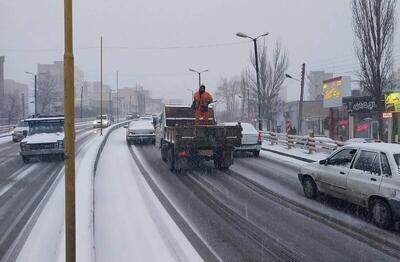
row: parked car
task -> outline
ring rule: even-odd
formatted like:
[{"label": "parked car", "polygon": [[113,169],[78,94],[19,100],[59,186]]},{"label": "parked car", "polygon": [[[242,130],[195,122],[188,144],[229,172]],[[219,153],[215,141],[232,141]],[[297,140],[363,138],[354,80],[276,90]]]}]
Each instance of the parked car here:
[{"label": "parked car", "polygon": [[324,193],[335,197],[340,198],[369,209],[374,223],[378,226],[384,228],[389,228],[396,221],[400,219],[400,146],[395,144],[377,143],[365,143],[363,144],[357,144],[347,145],[333,152],[328,158],[315,163],[308,164],[302,167],[298,176],[303,188],[304,193],[307,198],[313,199],[320,193]]},{"label": "parked car", "polygon": [[19,142],[28,135],[29,127],[28,123],[23,120],[20,120],[15,127],[12,132],[12,141],[15,142]]},{"label": "parked car", "polygon": [[140,120],[130,122],[129,125],[124,126],[127,128],[126,135],[126,140],[128,144],[134,143],[132,144],[147,142],[149,142],[153,144],[155,143],[155,129],[152,123],[153,122],[146,119],[138,119]]},{"label": "parked car", "polygon": [[97,119],[93,121],[93,128],[107,127],[111,125],[112,121],[109,115],[99,115],[95,118]]},{"label": "parked car", "polygon": [[347,140],[343,143],[346,145],[352,144],[355,143],[373,143],[378,142],[373,138],[353,138],[348,140]]},{"label": "parked car", "polygon": [[62,160],[64,159],[64,116],[38,116],[34,118],[31,118],[24,120],[28,123],[29,129],[27,136],[20,142],[20,154],[24,163],[28,163],[31,158],[37,158],[41,159],[46,158],[56,158]]},{"label": "parked car", "polygon": [[[260,153],[262,140],[261,133],[258,131],[256,129],[252,124],[248,123],[240,123],[240,124],[242,128],[242,136],[241,145],[237,147],[235,147],[235,151],[240,151],[245,152],[243,151],[251,152],[256,157],[258,157]],[[235,122],[233,123],[225,123],[222,125],[229,126],[235,126],[239,123]]]}]

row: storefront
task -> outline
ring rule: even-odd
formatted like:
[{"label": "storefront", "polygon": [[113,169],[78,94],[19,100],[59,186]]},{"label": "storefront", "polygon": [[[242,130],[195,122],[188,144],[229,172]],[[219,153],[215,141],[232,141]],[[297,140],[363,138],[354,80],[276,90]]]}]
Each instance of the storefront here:
[{"label": "storefront", "polygon": [[391,141],[389,142],[400,143],[400,126],[399,128],[400,122],[400,91],[396,91],[398,92],[391,92],[386,94],[385,97],[385,111],[384,117],[388,125],[388,135],[391,139]]},{"label": "storefront", "polygon": [[378,139],[379,135],[379,125],[377,111],[377,106],[372,96],[363,96],[361,97],[347,97],[343,98],[343,104],[345,109],[348,113],[348,124],[349,122],[348,134],[349,138],[371,138]]}]

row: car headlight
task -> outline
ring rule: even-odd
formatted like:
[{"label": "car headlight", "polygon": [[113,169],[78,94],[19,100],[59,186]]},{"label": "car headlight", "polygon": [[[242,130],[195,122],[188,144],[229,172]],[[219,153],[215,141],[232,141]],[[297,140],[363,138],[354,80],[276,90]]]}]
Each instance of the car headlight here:
[{"label": "car headlight", "polygon": [[12,134],[16,133],[15,132],[14,129],[11,133]]},{"label": "car headlight", "polygon": [[20,143],[20,146],[22,151],[29,150],[30,148],[30,147],[25,141],[24,143]]},{"label": "car headlight", "polygon": [[94,125],[98,123],[97,122],[96,120],[94,121],[93,122]]}]

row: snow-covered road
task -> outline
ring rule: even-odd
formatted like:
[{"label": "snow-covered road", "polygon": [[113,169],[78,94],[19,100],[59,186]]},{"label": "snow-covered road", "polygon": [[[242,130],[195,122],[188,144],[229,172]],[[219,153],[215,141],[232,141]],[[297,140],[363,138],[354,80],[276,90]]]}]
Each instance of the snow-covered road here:
[{"label": "snow-covered road", "polygon": [[119,129],[111,134],[101,155],[95,179],[95,239],[96,261],[121,261],[201,261],[200,257],[166,212],[145,181],[132,158],[125,140],[125,129]]}]

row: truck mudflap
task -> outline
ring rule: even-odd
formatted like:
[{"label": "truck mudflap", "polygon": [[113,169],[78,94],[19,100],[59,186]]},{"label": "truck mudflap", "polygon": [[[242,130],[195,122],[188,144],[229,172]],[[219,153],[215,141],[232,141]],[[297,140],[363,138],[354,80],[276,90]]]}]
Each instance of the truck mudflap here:
[{"label": "truck mudflap", "polygon": [[233,158],[234,149],[232,148],[230,149],[229,149],[221,151],[217,151],[215,155],[214,156],[214,166],[219,169],[229,169],[229,168],[233,163],[234,156]]}]

